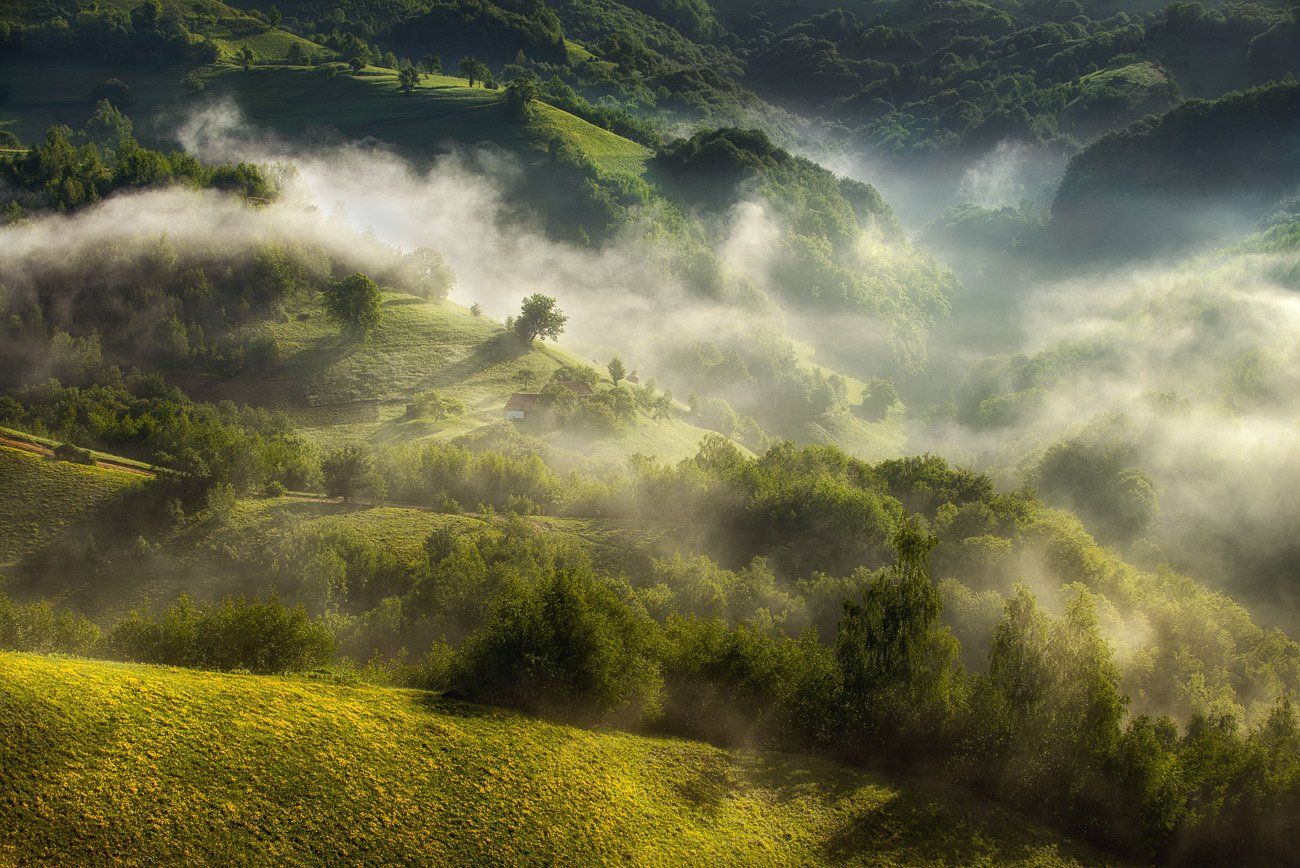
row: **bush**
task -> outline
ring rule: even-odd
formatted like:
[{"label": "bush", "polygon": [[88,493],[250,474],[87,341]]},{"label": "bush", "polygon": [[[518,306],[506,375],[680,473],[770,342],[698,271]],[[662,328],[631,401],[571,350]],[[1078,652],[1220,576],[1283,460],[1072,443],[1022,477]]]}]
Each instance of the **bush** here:
[{"label": "bush", "polygon": [[288,608],[273,594],[264,602],[258,599],[228,598],[220,604],[196,605],[185,596],[156,617],[138,610],[117,623],[109,634],[108,647],[123,658],[140,662],[222,670],[244,669],[263,674],[300,671],[321,666],[333,659],[336,644],[328,628],[310,620],[302,607]]},{"label": "bush", "polygon": [[635,613],[584,568],[558,569],[533,586],[517,585],[508,588],[497,598],[489,621],[466,640],[454,679],[456,690],[470,698],[529,710],[557,712],[569,717],[637,720],[658,715],[662,680],[652,646],[652,623]]},{"label": "bush", "polygon": [[47,601],[24,605],[16,603],[0,594],[0,649],[25,652],[87,654],[94,649],[100,639],[100,631],[91,621],[66,610],[56,609]]},{"label": "bush", "polygon": [[94,465],[96,461],[93,455],[89,450],[67,443],[60,443],[53,451],[53,456],[56,460],[87,465]]}]

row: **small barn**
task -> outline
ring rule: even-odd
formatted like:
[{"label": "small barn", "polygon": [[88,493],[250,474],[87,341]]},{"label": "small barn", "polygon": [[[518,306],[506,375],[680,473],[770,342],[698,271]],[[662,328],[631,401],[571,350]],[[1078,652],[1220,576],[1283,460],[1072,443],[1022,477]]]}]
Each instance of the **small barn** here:
[{"label": "small barn", "polygon": [[513,421],[521,421],[537,413],[540,395],[535,393],[515,393],[510,396],[505,406],[505,419]]}]

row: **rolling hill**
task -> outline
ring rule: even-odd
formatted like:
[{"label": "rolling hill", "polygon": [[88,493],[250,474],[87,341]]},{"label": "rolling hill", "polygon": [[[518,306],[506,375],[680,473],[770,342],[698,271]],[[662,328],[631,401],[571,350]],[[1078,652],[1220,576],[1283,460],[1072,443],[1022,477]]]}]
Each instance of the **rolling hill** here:
[{"label": "rolling hill", "polygon": [[679,863],[942,865],[1080,865],[1100,862],[1094,854],[1053,837],[1013,814],[943,797],[822,762],[787,755],[727,751],[683,741],[575,729],[419,693],[352,684],[213,673],[0,653],[0,770],[7,783],[0,801],[0,862],[86,864],[113,858],[147,862],[327,862],[479,864]]},{"label": "rolling hill", "polygon": [[67,530],[85,521],[92,521],[101,511],[111,508],[117,497],[146,478],[138,472],[116,467],[90,466],[51,460],[39,453],[16,447],[0,429],[0,502],[4,502],[4,519],[0,523],[0,567],[60,539]]},{"label": "rolling hill", "polygon": [[1098,258],[1129,257],[1180,249],[1255,227],[1300,181],[1300,85],[1293,81],[1232,93],[1216,100],[1189,100],[1163,115],[1150,117],[1127,129],[1104,136],[1070,160],[1053,203],[1048,242],[1075,255]]},{"label": "rolling hill", "polygon": [[[27,142],[38,140],[48,126],[57,122],[80,127],[95,105],[94,88],[109,77],[121,79],[131,90],[125,109],[137,120],[137,135],[144,144],[163,144],[175,135],[176,124],[194,107],[229,97],[249,122],[290,139],[308,140],[325,136],[349,140],[368,139],[388,145],[415,159],[432,157],[452,146],[489,142],[526,158],[543,155],[549,142],[557,136],[590,157],[602,172],[641,175],[651,153],[647,148],[545,103],[536,103],[532,118],[522,125],[507,112],[502,92],[470,87],[464,79],[424,74],[413,93],[401,93],[395,71],[371,66],[355,74],[340,63],[317,67],[259,66],[249,70],[222,64],[198,68],[206,90],[197,96],[186,91],[180,70],[124,69],[99,63],[26,58],[0,59],[0,79],[14,95],[0,113],[0,124]],[[24,82],[40,80],[41,89],[25,87]]]},{"label": "rolling hill", "polygon": [[[273,339],[284,354],[283,363],[265,374],[218,380],[203,377],[181,382],[197,398],[234,401],[284,410],[303,432],[324,445],[358,439],[387,444],[430,438],[451,439],[501,424],[504,405],[525,379],[536,390],[562,366],[598,367],[594,362],[553,344],[538,343],[526,348],[498,323],[451,302],[431,302],[409,295],[389,291],[384,298],[384,316],[374,334],[365,344],[343,343],[319,303],[312,300],[277,322],[264,322],[253,327],[255,334]],[[628,430],[596,438],[574,437],[561,430],[542,434],[544,440],[562,450],[580,449],[588,458],[621,460],[640,451],[675,461],[694,454],[706,430],[679,419],[651,419],[642,415]],[[414,394],[434,389],[464,403],[467,412],[437,422],[406,417],[406,407]]]}]

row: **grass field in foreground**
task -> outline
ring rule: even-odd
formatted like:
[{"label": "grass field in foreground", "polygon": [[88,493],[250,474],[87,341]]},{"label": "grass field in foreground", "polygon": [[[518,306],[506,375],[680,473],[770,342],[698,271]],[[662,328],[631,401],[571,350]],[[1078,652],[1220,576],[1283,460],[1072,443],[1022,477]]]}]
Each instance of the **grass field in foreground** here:
[{"label": "grass field in foreground", "polygon": [[686,864],[1059,865],[1089,862],[1094,857],[1028,825],[1021,817],[969,802],[943,801],[830,764],[776,754],[730,752],[683,741],[575,729],[408,691],[0,653],[0,862],[72,865],[118,861],[143,864],[340,864]]}]

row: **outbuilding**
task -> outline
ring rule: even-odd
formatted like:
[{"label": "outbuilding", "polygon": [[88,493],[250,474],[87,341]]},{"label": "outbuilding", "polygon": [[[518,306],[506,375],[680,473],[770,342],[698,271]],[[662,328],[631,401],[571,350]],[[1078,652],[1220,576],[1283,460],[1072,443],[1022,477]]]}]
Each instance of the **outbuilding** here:
[{"label": "outbuilding", "polygon": [[513,421],[521,421],[527,418],[530,413],[535,413],[538,406],[540,395],[535,393],[515,393],[510,396],[505,407],[505,419]]}]

